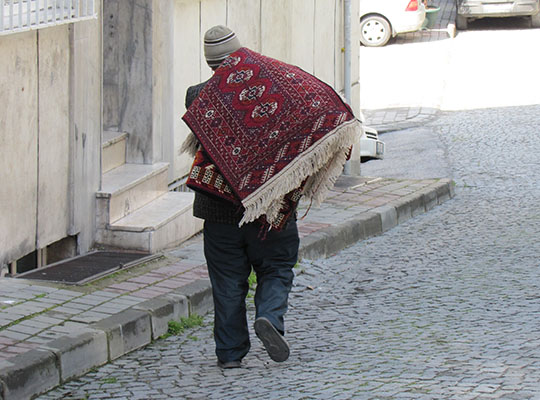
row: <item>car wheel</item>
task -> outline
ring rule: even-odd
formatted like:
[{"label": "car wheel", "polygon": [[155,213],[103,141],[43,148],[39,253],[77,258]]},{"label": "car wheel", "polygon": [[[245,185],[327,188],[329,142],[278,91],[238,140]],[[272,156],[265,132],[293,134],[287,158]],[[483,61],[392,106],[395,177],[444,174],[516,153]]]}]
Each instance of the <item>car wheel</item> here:
[{"label": "car wheel", "polygon": [[456,17],[456,25],[457,29],[462,30],[467,30],[468,24],[468,22],[467,17],[463,16],[458,14]]},{"label": "car wheel", "polygon": [[531,27],[534,28],[540,28],[540,13],[537,14],[532,16],[531,17]]},{"label": "car wheel", "polygon": [[360,26],[360,41],[364,46],[375,47],[384,46],[390,39],[392,33],[390,23],[384,18],[380,16],[372,15],[362,18]]}]

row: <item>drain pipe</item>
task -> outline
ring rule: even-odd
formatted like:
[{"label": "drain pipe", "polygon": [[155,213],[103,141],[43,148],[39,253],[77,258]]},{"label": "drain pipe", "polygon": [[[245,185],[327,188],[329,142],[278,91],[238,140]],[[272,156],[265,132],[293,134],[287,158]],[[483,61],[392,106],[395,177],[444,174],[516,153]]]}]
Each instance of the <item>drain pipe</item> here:
[{"label": "drain pipe", "polygon": [[351,102],[351,0],[345,0],[344,3],[344,93],[346,101],[350,106]]},{"label": "drain pipe", "polygon": [[[351,106],[351,0],[344,0],[344,94],[346,102]],[[351,175],[351,162],[347,161],[344,167],[343,175]]]}]

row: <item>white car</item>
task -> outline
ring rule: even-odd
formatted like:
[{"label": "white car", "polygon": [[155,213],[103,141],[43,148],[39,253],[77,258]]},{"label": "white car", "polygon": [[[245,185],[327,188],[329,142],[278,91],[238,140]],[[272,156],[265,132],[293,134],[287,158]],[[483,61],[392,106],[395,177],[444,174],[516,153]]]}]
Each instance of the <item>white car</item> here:
[{"label": "white car", "polygon": [[360,138],[360,154],[361,162],[365,162],[374,159],[382,159],[384,155],[385,149],[385,143],[379,140],[378,136],[378,132],[373,128],[367,126],[363,124],[366,119],[361,109],[358,114],[359,119],[362,123],[362,128],[363,132]]},{"label": "white car", "polygon": [[390,39],[398,34],[402,33],[418,31],[424,22],[426,13],[424,4],[422,0],[359,0],[360,8],[360,42],[366,46],[373,47],[384,46]]},{"label": "white car", "polygon": [[378,132],[374,128],[363,126],[363,133],[360,139],[360,154],[361,162],[365,162],[374,159],[382,159],[384,155],[385,150],[385,146],[384,142],[380,141],[378,137]]}]

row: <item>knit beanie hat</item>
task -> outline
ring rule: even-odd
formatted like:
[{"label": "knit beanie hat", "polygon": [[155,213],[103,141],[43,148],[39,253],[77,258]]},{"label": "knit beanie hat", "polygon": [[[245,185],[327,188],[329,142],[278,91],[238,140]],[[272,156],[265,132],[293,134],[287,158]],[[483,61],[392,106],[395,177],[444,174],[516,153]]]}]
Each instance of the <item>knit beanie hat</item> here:
[{"label": "knit beanie hat", "polygon": [[206,60],[211,69],[215,69],[224,61],[227,56],[242,47],[234,32],[227,27],[220,25],[211,28],[205,33],[204,40],[204,51]]}]

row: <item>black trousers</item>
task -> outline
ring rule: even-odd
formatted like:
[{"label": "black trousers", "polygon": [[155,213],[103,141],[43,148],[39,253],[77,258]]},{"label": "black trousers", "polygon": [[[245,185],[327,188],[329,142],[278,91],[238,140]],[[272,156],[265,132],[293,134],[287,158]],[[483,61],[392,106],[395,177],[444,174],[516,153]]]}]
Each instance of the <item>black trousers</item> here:
[{"label": "black trousers", "polygon": [[284,315],[287,310],[288,298],[294,275],[293,268],[298,258],[299,239],[296,221],[291,220],[285,229],[279,232],[272,230],[267,233],[265,238],[261,239],[259,222],[253,222],[239,227],[235,225],[215,223],[204,221],[204,251],[212,285],[215,315],[214,334],[217,358],[223,362],[242,359],[250,349],[245,300],[248,292],[248,279],[252,266],[257,276],[257,285],[255,297],[256,317],[266,317],[279,331],[284,332]]}]

